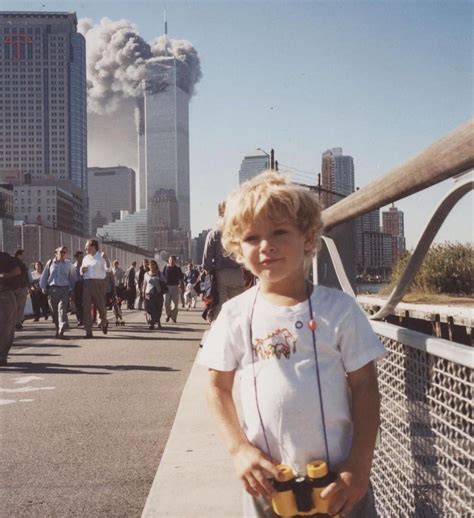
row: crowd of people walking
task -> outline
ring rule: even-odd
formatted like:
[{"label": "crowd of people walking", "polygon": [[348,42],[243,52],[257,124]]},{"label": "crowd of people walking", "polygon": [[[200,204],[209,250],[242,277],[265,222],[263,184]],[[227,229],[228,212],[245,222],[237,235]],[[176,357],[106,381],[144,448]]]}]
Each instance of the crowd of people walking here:
[{"label": "crowd of people walking", "polygon": [[112,311],[116,325],[124,325],[122,305],[128,309],[144,311],[146,325],[150,330],[163,329],[163,311],[165,322],[177,323],[179,308],[194,309],[200,297],[204,302],[203,318],[210,323],[215,319],[223,302],[243,290],[242,272],[238,264],[224,256],[218,229],[209,235],[203,259],[203,266],[194,266],[192,261],[180,266],[173,254],[162,267],[156,259],[144,259],[139,267],[133,261],[126,270],[121,267],[118,260],[111,261],[104,252],[100,251],[98,242],[92,238],[86,242],[84,251],[76,251],[71,261],[67,246],[56,247],[53,257],[44,264],[38,259],[28,269],[23,260],[24,250],[18,249],[13,256],[0,251],[0,327],[2,331],[0,338],[0,365],[6,365],[9,351],[12,345],[15,331],[23,328],[25,308],[29,294],[34,322],[51,318],[55,328],[55,339],[65,339],[67,331],[71,326],[69,316],[75,314],[77,321],[74,325],[85,328],[84,338],[92,338],[94,326],[98,326],[104,335],[109,329],[108,310]]},{"label": "crowd of people walking", "polygon": [[170,322],[177,323],[179,308],[195,309],[200,296],[205,306],[201,316],[210,324],[217,318],[223,303],[240,293],[253,284],[253,276],[225,254],[221,241],[221,225],[225,207],[223,202],[218,208],[218,225],[207,235],[201,267],[190,262],[182,266],[178,264],[176,256],[171,255],[161,269],[158,260],[145,258],[140,266],[134,261],[124,270],[116,259],[111,261],[100,248],[97,240],[91,238],[86,242],[84,252],[79,250],[74,253],[73,260],[68,259],[69,249],[65,246],[60,246],[55,249],[53,257],[44,264],[39,260],[35,261],[29,269],[24,262],[24,250],[18,249],[13,256],[0,251],[0,357],[0,365],[6,365],[8,353],[12,345],[15,330],[22,330],[27,299],[30,294],[34,322],[51,317],[55,327],[55,338],[63,340],[70,326],[68,314],[75,314],[77,321],[76,326],[85,328],[84,338],[92,339],[94,325],[98,326],[105,336],[110,328],[106,311],[111,310],[115,319],[115,325],[125,325],[121,306],[125,304],[127,309],[144,311],[146,325],[151,330],[163,328],[162,315],[164,310],[166,323]]}]

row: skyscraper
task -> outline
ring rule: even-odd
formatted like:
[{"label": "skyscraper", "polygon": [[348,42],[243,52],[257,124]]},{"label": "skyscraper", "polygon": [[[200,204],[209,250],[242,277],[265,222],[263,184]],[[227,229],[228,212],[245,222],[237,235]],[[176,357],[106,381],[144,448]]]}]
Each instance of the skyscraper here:
[{"label": "skyscraper", "polygon": [[173,57],[162,57],[155,61],[147,64],[143,89],[143,101],[139,101],[138,146],[139,168],[137,186],[137,200],[139,209],[149,208],[156,192],[162,189],[174,191],[178,202],[179,214],[179,228],[190,231],[189,146],[189,94],[180,87],[178,75],[183,64]]},{"label": "skyscraper", "polygon": [[359,217],[354,220],[355,250],[355,255],[357,270],[359,272],[363,272],[367,269],[367,265],[371,265],[376,264],[377,259],[380,255],[379,251],[373,252],[378,249],[379,240],[375,234],[380,234],[380,210],[376,209]]},{"label": "skyscraper", "polygon": [[179,210],[175,190],[158,189],[155,194],[148,209],[151,213],[151,226],[156,229],[179,229]]},{"label": "skyscraper", "polygon": [[404,236],[404,213],[397,208],[392,204],[388,211],[382,211],[383,225],[383,232],[388,234],[400,236]]},{"label": "skyscraper", "polygon": [[382,214],[383,222],[383,232],[392,236],[392,251],[393,263],[395,263],[406,250],[406,243],[404,233],[404,213],[397,208],[392,204],[388,211],[384,211]]},{"label": "skyscraper", "polygon": [[87,190],[87,153],[85,43],[83,36],[77,33],[77,19],[75,13],[57,12],[15,12],[0,12],[0,75],[3,85],[0,95],[0,109],[2,113],[0,124],[0,171],[19,170],[24,174],[29,173],[34,180],[49,177],[71,181],[82,189]]},{"label": "skyscraper", "polygon": [[89,204],[89,227],[91,235],[95,235],[97,228],[114,221],[119,220],[121,211],[135,212],[135,205],[136,201],[135,190],[135,173],[133,169],[123,166],[118,166],[114,167],[94,167],[88,168]]},{"label": "skyscraper", "polygon": [[257,149],[256,151],[245,156],[241,164],[239,175],[239,184],[241,184],[247,180],[255,176],[264,170],[269,169],[270,165],[270,157],[263,150]]},{"label": "skyscraper", "polygon": [[354,164],[353,157],[348,155],[343,155],[341,146],[327,150],[322,154],[321,185],[324,190],[322,194],[321,199],[324,208],[328,207],[341,200],[344,195],[348,195],[354,192]]}]

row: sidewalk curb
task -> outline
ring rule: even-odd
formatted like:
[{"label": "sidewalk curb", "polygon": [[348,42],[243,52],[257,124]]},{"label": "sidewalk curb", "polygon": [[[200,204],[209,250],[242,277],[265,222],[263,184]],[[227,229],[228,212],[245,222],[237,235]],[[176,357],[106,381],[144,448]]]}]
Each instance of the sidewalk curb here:
[{"label": "sidewalk curb", "polygon": [[195,361],[183,391],[174,423],[142,514],[142,518],[168,518],[172,517],[189,518],[241,518],[241,489],[237,478],[232,469],[231,460],[219,441],[216,428],[208,411],[205,393],[205,386],[207,378],[207,368],[201,366]]}]

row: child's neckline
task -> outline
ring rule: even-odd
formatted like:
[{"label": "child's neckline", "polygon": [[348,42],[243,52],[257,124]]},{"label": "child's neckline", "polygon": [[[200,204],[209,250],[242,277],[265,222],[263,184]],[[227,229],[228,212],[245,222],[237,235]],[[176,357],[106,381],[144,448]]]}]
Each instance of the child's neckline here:
[{"label": "child's neckline", "polygon": [[316,290],[316,286],[308,281],[308,284],[311,290],[305,298],[301,301],[294,304],[279,304],[273,301],[269,300],[265,295],[259,288],[257,297],[266,304],[273,307],[278,308],[299,309],[299,307],[308,303],[308,299],[314,295]]}]

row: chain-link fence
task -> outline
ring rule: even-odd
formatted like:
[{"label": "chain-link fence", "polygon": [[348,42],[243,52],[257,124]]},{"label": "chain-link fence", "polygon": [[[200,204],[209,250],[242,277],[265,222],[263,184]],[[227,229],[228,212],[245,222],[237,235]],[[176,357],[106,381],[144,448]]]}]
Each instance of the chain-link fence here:
[{"label": "chain-link fence", "polygon": [[376,452],[372,474],[372,481],[380,517],[435,517],[474,516],[473,493],[474,489],[472,467],[473,461],[472,370],[474,350],[466,346],[431,337],[381,322],[371,323],[390,353],[378,365],[379,386],[382,398],[380,440]]},{"label": "chain-link fence", "polygon": [[[54,250],[59,246],[64,246],[68,247],[69,257],[73,261],[73,254],[77,251],[84,251],[84,247],[88,238],[75,235],[55,229],[33,224],[27,224],[23,225],[14,225],[16,248],[20,248],[24,249],[24,262],[28,266],[39,260],[45,264],[48,260],[54,256]],[[94,238],[99,240],[100,250],[107,254],[110,260],[118,260],[121,267],[126,269],[134,260],[141,264],[142,258],[153,258],[146,251],[124,244],[120,247],[107,243],[101,242],[99,238]]]}]

